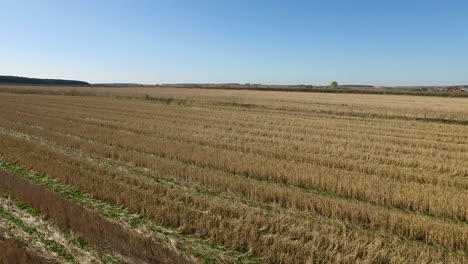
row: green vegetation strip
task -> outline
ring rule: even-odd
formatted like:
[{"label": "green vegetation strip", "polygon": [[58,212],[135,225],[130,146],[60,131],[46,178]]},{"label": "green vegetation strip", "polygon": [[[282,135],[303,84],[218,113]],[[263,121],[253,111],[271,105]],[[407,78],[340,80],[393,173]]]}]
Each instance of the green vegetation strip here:
[{"label": "green vegetation strip", "polygon": [[[195,236],[186,234],[180,234],[175,227],[165,227],[158,223],[154,220],[132,212],[124,208],[112,205],[107,202],[95,199],[90,194],[83,192],[76,188],[62,184],[55,180],[35,172],[22,165],[8,160],[7,158],[0,156],[0,166],[9,171],[21,176],[46,188],[60,195],[76,202],[86,207],[95,211],[105,217],[119,222],[123,222],[132,228],[137,228],[140,226],[145,226],[155,234],[157,239],[165,243],[170,243],[171,238],[177,241],[178,249],[191,256],[195,257],[202,263],[219,263],[219,259],[210,252],[199,252],[195,249],[201,245],[215,251],[222,252],[231,258],[235,259],[235,263],[258,263],[255,259],[251,258],[244,254],[227,249],[219,245]],[[193,248],[189,245],[195,245]]]}]

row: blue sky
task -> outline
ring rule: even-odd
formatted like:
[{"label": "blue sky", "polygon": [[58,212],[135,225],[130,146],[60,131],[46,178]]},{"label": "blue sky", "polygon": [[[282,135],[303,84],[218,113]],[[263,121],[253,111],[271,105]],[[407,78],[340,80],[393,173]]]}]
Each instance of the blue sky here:
[{"label": "blue sky", "polygon": [[468,1],[396,0],[322,0],[318,1],[232,0],[103,1],[29,0],[0,0],[0,75],[17,75],[21,76],[75,79],[95,82],[184,83],[190,82],[211,83],[240,82],[275,84],[327,84],[334,79],[342,84],[417,85],[468,84]]}]

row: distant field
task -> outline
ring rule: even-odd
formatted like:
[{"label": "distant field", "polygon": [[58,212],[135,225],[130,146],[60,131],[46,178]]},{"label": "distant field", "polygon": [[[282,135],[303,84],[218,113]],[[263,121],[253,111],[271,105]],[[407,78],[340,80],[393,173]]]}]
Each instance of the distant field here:
[{"label": "distant field", "polygon": [[[468,99],[460,98],[395,95],[345,94],[140,87],[124,88],[15,86],[11,90],[3,85],[0,94],[0,165],[6,172],[0,173],[0,237],[16,241],[36,241],[27,250],[42,259],[64,263],[100,262],[131,263],[157,263],[154,257],[165,263],[468,263]],[[53,210],[70,213],[65,218]],[[57,230],[54,237],[46,230]],[[110,231],[98,234],[98,229]]]},{"label": "distant field", "polygon": [[98,95],[121,94],[131,95],[140,94],[146,92],[151,92],[155,89],[159,90],[168,88],[172,90],[177,89],[207,90],[236,91],[260,91],[289,92],[324,93],[351,94],[401,95],[433,96],[442,97],[449,97],[468,98],[468,86],[422,87],[376,87],[361,85],[345,85],[334,88],[327,86],[293,85],[265,85],[235,84],[183,84],[179,85],[173,84],[163,85],[147,86],[136,84],[100,84],[94,84],[91,86],[73,86],[69,85],[65,86],[53,85],[49,86],[24,84],[2,84],[0,81],[0,92],[27,93],[55,94],[70,95]]}]

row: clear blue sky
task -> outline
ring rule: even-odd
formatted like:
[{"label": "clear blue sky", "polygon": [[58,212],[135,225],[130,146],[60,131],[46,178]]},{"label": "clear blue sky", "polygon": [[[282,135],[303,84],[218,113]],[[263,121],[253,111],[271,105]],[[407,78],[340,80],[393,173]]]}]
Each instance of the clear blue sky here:
[{"label": "clear blue sky", "polygon": [[0,75],[13,75],[56,78],[77,79],[93,82],[137,82],[142,83],[227,82],[281,84],[327,84],[334,79],[342,84],[419,85],[468,84],[468,1],[434,0],[326,0],[317,1],[231,0],[104,1],[30,0],[0,0]]}]

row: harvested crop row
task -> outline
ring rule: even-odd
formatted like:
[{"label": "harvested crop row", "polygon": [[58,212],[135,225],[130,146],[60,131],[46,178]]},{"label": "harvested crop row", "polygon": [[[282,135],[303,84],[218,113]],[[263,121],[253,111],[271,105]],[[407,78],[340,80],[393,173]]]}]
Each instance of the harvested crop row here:
[{"label": "harvested crop row", "polygon": [[[328,147],[322,149],[323,143],[307,143],[302,141],[296,142],[291,140],[287,141],[273,138],[244,136],[240,137],[233,131],[226,133],[212,134],[213,127],[210,127],[210,131],[187,127],[177,127],[158,121],[158,129],[144,130],[134,124],[123,126],[102,121],[97,125],[139,135],[149,136],[176,142],[195,143],[199,145],[231,150],[238,152],[258,154],[263,156],[295,162],[305,162],[350,171],[357,171],[363,173],[405,181],[411,181],[467,189],[468,183],[465,179],[453,176],[454,171],[446,177],[442,177],[441,172],[435,172],[431,171],[421,174],[422,168],[428,167],[408,160],[404,156],[397,160],[391,160],[388,151],[394,147],[389,146],[378,155],[367,149],[359,149],[363,144],[354,144],[343,141],[334,140],[329,142],[326,140]],[[460,162],[464,161],[463,156],[446,153],[443,157],[440,151],[432,155],[434,159],[456,160]],[[17,115],[13,118],[8,118],[13,122],[27,122],[32,119],[37,125],[41,117],[23,117]],[[413,168],[394,167],[410,161]],[[86,124],[89,118],[81,120],[72,118],[75,123]],[[226,141],[232,136],[237,141],[230,143]],[[376,144],[364,143],[375,148]],[[268,144],[275,144],[275,149],[271,148]],[[456,167],[452,164],[444,164],[452,168]],[[466,174],[460,170],[457,174]],[[428,163],[432,160],[423,159]],[[363,151],[369,152],[363,156]],[[166,129],[159,129],[161,125]],[[440,171],[440,165],[436,166]],[[431,165],[437,164],[433,161]],[[458,165],[460,169],[465,168]]]},{"label": "harvested crop row", "polygon": [[[306,155],[318,154],[323,155],[334,155],[333,160],[342,157],[351,158],[361,160],[365,163],[355,167],[360,168],[370,162],[374,163],[393,166],[393,169],[386,170],[385,174],[396,175],[393,177],[397,177],[406,171],[399,171],[398,167],[406,167],[401,169],[406,170],[410,169],[417,173],[423,170],[430,174],[441,174],[452,175],[457,174],[462,176],[466,175],[466,167],[463,165],[468,158],[466,148],[455,151],[464,145],[452,145],[449,150],[436,149],[426,150],[420,146],[416,147],[407,146],[412,142],[402,142],[402,145],[393,145],[386,142],[374,142],[369,138],[362,139],[354,137],[344,138],[335,138],[331,137],[334,133],[330,131],[326,134],[321,135],[318,131],[314,130],[314,133],[295,139],[295,141],[278,139],[273,143],[278,146],[281,142],[286,143],[292,147],[281,152],[277,148],[274,153],[280,156],[291,155],[291,153],[307,153]],[[222,139],[226,139],[233,135],[242,134],[243,131],[237,131],[238,127],[230,126]],[[107,125],[108,122],[101,119],[99,123],[87,117],[87,119],[80,122],[101,125]],[[260,142],[268,136],[274,136],[269,132],[261,132],[263,136],[251,139]],[[210,135],[211,130],[215,129],[214,123],[207,126],[210,129],[202,129],[203,134]],[[122,126],[111,122],[109,126],[116,129]],[[168,126],[160,119],[158,127],[162,126],[167,127]],[[154,127],[149,122],[143,125],[143,127]],[[250,142],[235,142],[239,144],[252,144],[251,140]],[[448,161],[443,164],[436,162],[441,159]],[[130,123],[125,126],[136,127],[135,123]],[[76,118],[67,116],[67,120],[76,120]],[[246,128],[245,131],[251,131],[255,130]],[[322,148],[326,142],[327,149]],[[240,137],[236,137],[244,140],[245,136]],[[347,149],[340,149],[345,145]],[[296,157],[301,157],[301,155],[296,154]],[[199,130],[201,124],[197,124]],[[364,151],[367,155],[361,155]],[[321,145],[315,142],[322,142]]]},{"label": "harvested crop row", "polygon": [[[436,123],[439,114],[425,113],[420,123],[409,120],[420,115],[412,108],[397,104],[391,106],[384,102],[380,108],[376,101],[363,104],[354,97],[340,96],[310,98],[304,100],[285,93],[283,98],[260,98],[258,94],[234,100],[232,96],[205,92],[194,98],[191,94],[169,96],[175,91],[159,90],[160,96],[146,100],[113,99],[104,97],[8,96],[0,107],[1,132],[0,139],[0,154],[90,193],[96,197],[130,209],[169,226],[177,227],[180,232],[192,233],[260,258],[263,262],[282,263],[311,261],[340,263],[355,262],[465,262],[468,245],[465,202],[466,178],[465,126]],[[345,98],[349,99],[348,105],[339,106]],[[454,114],[444,112],[440,116],[448,117]],[[411,189],[422,190],[413,194]]]},{"label": "harvested crop row", "polygon": [[[466,169],[463,164],[467,158],[466,155],[466,148],[456,151],[461,145],[454,145],[450,147],[450,151],[444,151],[440,149],[434,149],[420,152],[421,146],[417,148],[405,146],[404,145],[410,145],[411,142],[404,142],[403,146],[395,146],[389,145],[387,141],[384,145],[378,142],[372,142],[372,140],[366,137],[364,141],[357,138],[330,138],[330,131],[328,136],[317,134],[315,129],[314,133],[306,137],[307,141],[305,142],[297,142],[296,146],[307,146],[311,139],[317,141],[320,137],[327,142],[327,145],[339,146],[343,146],[343,140],[345,140],[347,146],[353,149],[353,152],[348,154],[351,156],[359,151],[368,153],[368,155],[374,157],[376,156],[388,163],[392,165],[405,166],[409,166],[412,168],[437,170],[437,173],[454,173],[453,168],[459,168],[455,172],[462,175],[462,176],[466,174]],[[358,144],[353,143],[354,141],[358,143],[361,142],[366,142],[367,147],[364,149]],[[452,162],[448,163],[440,164],[436,162],[441,159]],[[312,149],[316,149],[316,144],[309,147],[306,153]],[[386,148],[376,148],[380,145],[384,146]],[[237,133],[237,131],[231,131],[230,134]],[[377,153],[374,151],[380,149],[382,149]],[[418,152],[414,153],[414,150],[418,150]],[[414,159],[414,154],[417,158],[419,159]],[[369,162],[368,160],[364,160],[364,162]],[[211,124],[209,127],[213,127]]]},{"label": "harvested crop row", "polygon": [[[155,199],[161,196],[162,188],[159,195],[155,195],[156,185],[152,184],[153,187],[144,187],[143,183],[136,185],[140,188],[133,189],[129,193],[125,192],[123,187],[128,188],[128,184],[124,185],[121,189],[108,192],[103,192],[103,186],[109,186],[110,182],[106,184],[102,184],[96,183],[101,187],[97,188],[92,188],[96,191],[100,191],[108,200],[114,194],[118,193],[119,197],[113,196],[115,200],[125,198],[124,204],[133,208],[135,203],[131,201],[138,196],[135,196],[139,190],[153,190],[150,195],[145,197],[145,205],[142,205],[139,210],[144,210],[145,213],[161,219],[174,221],[179,225],[183,226],[185,231],[198,232],[213,236],[215,239],[220,240],[232,247],[233,246],[249,245],[250,250],[254,250],[253,253],[258,254],[266,254],[273,259],[268,259],[268,262],[277,262],[286,263],[290,261],[302,262],[307,255],[311,254],[314,256],[322,256],[319,258],[333,259],[334,254],[330,255],[321,249],[317,252],[313,251],[306,254],[302,253],[303,247],[311,247],[316,240],[320,236],[320,241],[333,244],[340,243],[340,238],[335,238],[336,235],[341,234],[346,236],[346,241],[350,241],[351,237],[357,236],[356,234],[340,231],[332,231],[333,229],[342,227],[334,225],[329,227],[336,226],[331,229],[325,229],[324,224],[329,222],[312,223],[312,218],[299,219],[293,221],[287,217],[283,216],[272,218],[264,214],[258,215],[261,211],[256,210],[248,213],[253,210],[237,205],[235,206],[212,197],[208,200],[196,198],[196,196],[190,195],[185,191],[182,193],[166,193],[171,196],[170,201],[176,201],[177,207],[170,207],[170,203],[163,204],[161,208],[157,209],[155,207],[158,203]],[[48,165],[41,166],[38,162],[40,159],[39,157],[49,156],[49,158],[53,158],[60,170],[56,176],[62,176],[67,175],[72,176],[70,179],[76,181],[76,177],[69,174],[73,172],[65,172],[65,165],[58,163],[58,156],[53,157],[44,153],[39,155],[30,161],[34,161],[34,167],[44,169],[53,172],[57,170]],[[252,235],[257,233],[253,230],[258,230],[259,228],[267,232],[280,233],[285,244],[278,244],[273,248],[271,243],[277,240],[263,240],[266,238],[263,235],[252,240]],[[415,246],[409,246],[404,248],[402,253],[400,247],[395,251],[391,249],[401,243],[392,238],[390,244],[382,245],[386,250],[390,250],[396,259],[409,254],[413,257],[410,253],[405,251]],[[434,248],[421,247],[418,252],[430,251],[426,253],[422,253],[418,258],[422,257],[424,258],[428,257],[433,258],[439,254]],[[287,240],[284,240],[289,236],[295,236],[295,240],[300,238],[302,242],[301,247],[292,250],[291,246],[287,246]],[[190,200],[190,205],[196,205],[199,209],[208,210],[210,214],[201,214],[196,211],[187,208],[183,210],[183,204]],[[345,255],[355,252],[356,248],[350,251],[345,250],[350,246],[359,247],[367,245],[363,242],[355,244],[352,243],[348,245],[343,240],[344,245],[340,246],[347,252]],[[122,181],[125,175],[118,176],[114,171],[113,181]],[[242,218],[242,222],[235,221],[230,223],[226,217]],[[356,239],[360,241],[370,234],[362,232]],[[171,215],[159,212],[158,211],[163,210],[166,212],[165,208],[169,208]],[[215,221],[217,218],[210,220],[209,219],[218,214],[224,216]],[[99,177],[94,176],[94,179],[105,179],[104,175],[101,173]],[[193,225],[202,219],[204,219],[201,226]],[[240,236],[232,237],[232,230],[238,230],[234,233]],[[82,169],[86,162],[82,161],[80,166]],[[224,236],[221,235],[225,232],[229,232],[230,235]],[[82,183],[80,188],[88,189]],[[181,195],[185,196],[184,200],[179,200]],[[284,258],[284,254],[288,254],[289,258]],[[266,251],[266,248],[269,248],[274,251]],[[320,233],[325,232],[322,236],[315,233]],[[178,216],[175,218],[169,218],[169,216]],[[375,240],[370,240],[369,243],[374,243]],[[449,258],[445,253],[443,258]],[[194,222],[193,217],[199,220]],[[266,247],[261,245],[266,242]],[[242,224],[236,228],[235,225]],[[138,178],[132,177],[135,181]],[[148,181],[145,185],[151,184]],[[267,236],[272,237],[273,233]],[[207,225],[211,229],[206,229]],[[281,250],[289,249],[285,252]],[[15,146],[18,150],[19,145]],[[352,257],[352,254],[347,257]],[[366,234],[363,238],[363,234]]]},{"label": "harvested crop row", "polygon": [[[383,228],[393,233],[404,235],[408,237],[433,243],[438,243],[450,248],[466,248],[468,244],[468,228],[465,224],[457,225],[435,221],[432,217],[425,217],[418,215],[409,215],[398,210],[391,210],[366,204],[357,204],[353,201],[336,200],[336,196],[332,194],[309,192],[290,186],[286,186],[269,182],[264,182],[206,168],[200,167],[195,167],[191,164],[184,164],[180,162],[157,157],[146,154],[130,153],[123,152],[118,148],[81,140],[62,135],[49,133],[49,136],[42,134],[42,139],[53,140],[44,142],[45,145],[51,146],[59,142],[64,146],[79,146],[81,150],[102,158],[112,157],[112,153],[120,153],[112,158],[147,168],[151,168],[159,172],[191,185],[205,186],[221,192],[234,192],[242,197],[246,197],[269,204],[273,202],[288,208],[295,208],[326,216],[355,222],[364,226]],[[41,141],[33,141],[40,145]],[[402,226],[401,222],[408,223]],[[459,236],[455,240],[454,236]]]},{"label": "harvested crop row", "polygon": [[419,97],[415,96],[393,95],[334,94],[322,93],[305,93],[299,92],[291,93],[268,91],[211,90],[207,89],[174,88],[160,87],[139,88],[135,87],[127,88],[91,87],[91,89],[83,87],[78,89],[67,87],[26,86],[26,87],[15,86],[16,90],[25,89],[25,93],[45,93],[56,90],[57,94],[86,95],[90,98],[97,98],[93,96],[132,98],[144,98],[148,94],[151,98],[171,100],[188,100],[206,103],[224,103],[241,105],[259,105],[284,110],[290,110],[294,109],[304,111],[318,110],[339,112],[382,115],[386,117],[411,117],[467,121],[468,117],[466,113],[466,100],[461,98]]},{"label": "harvested crop row", "polygon": [[[271,159],[252,154],[244,154],[240,156],[235,152],[204,146],[199,146],[187,143],[171,142],[164,140],[141,135],[137,137],[129,137],[126,132],[83,124],[79,125],[64,121],[57,122],[51,127],[52,122],[45,122],[52,128],[66,134],[78,136],[112,145],[116,145],[128,150],[152,154],[237,173],[268,180],[291,183],[295,185],[310,188],[318,188],[325,191],[330,191],[354,198],[364,198],[371,201],[433,214],[443,217],[449,217],[465,221],[468,214],[467,209],[464,205],[468,202],[468,197],[464,192],[454,188],[429,186],[422,186],[413,183],[393,182],[381,179],[377,176],[367,175],[352,171],[344,171],[321,166],[317,161],[313,168],[308,164],[294,163],[294,164],[278,159]],[[198,151],[204,152],[203,158],[197,154]],[[255,164],[268,165],[264,167],[255,166]],[[418,193],[413,192],[415,188],[420,189]]]},{"label": "harvested crop row", "polygon": [[[112,100],[104,98],[85,98],[87,99],[68,97],[59,97],[60,101],[56,99],[51,101],[49,97],[31,97],[25,98],[17,97],[9,98],[8,94],[3,101],[6,105],[7,102],[16,105],[22,105],[26,106],[30,103],[33,103],[39,107],[42,106],[62,108],[68,106],[78,109],[98,110],[106,114],[115,113],[124,113],[128,116],[137,117],[143,117],[149,120],[159,116],[158,112],[164,109],[171,110],[172,114],[182,113],[186,116],[212,120],[222,118],[230,113],[236,113],[233,118],[253,121],[267,124],[286,124],[295,127],[304,127],[316,118],[321,118],[326,117],[329,122],[333,122],[333,126],[340,126],[341,122],[335,121],[353,121],[353,124],[348,124],[345,126],[369,124],[376,129],[383,125],[387,126],[389,122],[399,127],[403,124],[407,124],[409,121],[401,121],[389,119],[380,119],[346,116],[332,116],[328,113],[318,114],[292,112],[287,110],[281,111],[277,111],[258,109],[254,109],[230,108],[226,108],[214,105],[196,103],[185,107],[176,106],[157,103],[147,103],[140,101]],[[418,122],[408,127],[399,128],[400,136],[412,135],[416,136],[416,132],[428,132],[426,133],[417,135],[420,137],[426,137],[430,135],[437,135],[436,132],[452,136],[463,136],[463,130],[461,126],[438,123],[431,124],[422,122]],[[204,112],[210,115],[196,116],[197,112]],[[188,110],[196,111],[193,116],[186,112]],[[449,131],[442,129],[445,127],[450,127]],[[268,119],[262,118],[266,115],[270,116]],[[396,128],[389,127],[390,131]],[[434,130],[429,132],[429,127]],[[106,101],[105,105],[101,104]]]},{"label": "harvested crop row", "polygon": [[[408,121],[383,120],[368,118],[341,118],[337,120],[328,114],[312,115],[308,114],[299,118],[295,113],[275,111],[275,112],[258,110],[247,112],[236,109],[222,109],[205,105],[194,105],[194,107],[179,107],[156,104],[144,104],[144,108],[141,108],[143,103],[139,102],[134,103],[131,108],[124,108],[125,101],[120,101],[118,105],[112,106],[115,100],[112,101],[101,99],[101,104],[94,106],[87,101],[82,101],[82,104],[75,104],[76,100],[68,102],[46,102],[32,98],[31,99],[35,103],[34,107],[47,107],[50,113],[52,107],[58,110],[65,106],[72,107],[75,111],[84,110],[93,110],[105,114],[106,119],[112,117],[112,113],[122,116],[135,118],[137,119],[142,118],[149,121],[156,120],[166,117],[176,120],[181,117],[197,120],[197,123],[203,120],[210,122],[218,122],[223,120],[227,115],[231,116],[229,120],[224,120],[233,126],[237,126],[243,123],[230,123],[234,120],[240,120],[250,123],[256,127],[261,127],[267,125],[275,125],[283,127],[280,130],[287,128],[299,128],[303,129],[314,125],[316,120],[329,123],[327,125],[314,127],[314,129],[326,129],[331,125],[335,128],[347,129],[348,133],[362,132],[367,134],[372,131],[379,131],[379,135],[383,135],[416,139],[418,138],[431,139],[430,136],[441,137],[436,141],[445,142],[461,137],[459,143],[466,139],[466,129],[461,129],[464,127],[445,124],[426,124],[421,122],[411,123],[411,126],[407,126]],[[11,105],[27,107],[28,103],[22,104],[14,100]],[[101,105],[106,101],[106,106]],[[268,119],[263,118],[268,114]],[[195,111],[192,115],[189,111]],[[455,131],[459,131],[458,133],[454,134]],[[448,132],[446,128],[450,128]]]}]

